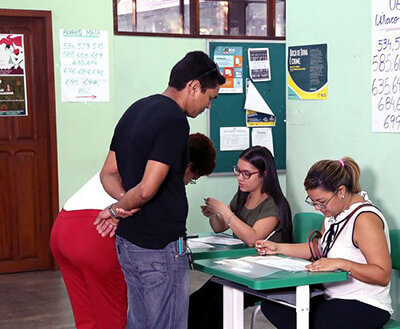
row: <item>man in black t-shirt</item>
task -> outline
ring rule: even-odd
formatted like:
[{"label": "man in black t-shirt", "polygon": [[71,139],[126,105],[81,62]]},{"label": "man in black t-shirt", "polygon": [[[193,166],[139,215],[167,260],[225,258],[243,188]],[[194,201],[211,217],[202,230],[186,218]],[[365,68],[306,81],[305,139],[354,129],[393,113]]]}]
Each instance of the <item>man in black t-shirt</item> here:
[{"label": "man in black t-shirt", "polygon": [[[128,217],[119,221],[117,231],[117,252],[127,282],[129,310],[127,329],[185,329],[187,325],[189,286],[189,269],[187,255],[183,242],[188,209],[183,177],[188,163],[187,144],[189,125],[186,117],[195,117],[211,106],[211,101],[217,97],[220,87],[225,81],[217,65],[203,52],[195,51],[189,53],[173,67],[167,89],[163,93],[143,98],[129,107],[116,126],[107,158],[100,174],[103,186],[109,194],[120,201],[111,205],[100,213],[94,224],[99,224],[99,232],[106,234],[113,230],[118,216]],[[122,200],[120,195],[127,191]],[[137,207],[140,211],[133,213]]]}]

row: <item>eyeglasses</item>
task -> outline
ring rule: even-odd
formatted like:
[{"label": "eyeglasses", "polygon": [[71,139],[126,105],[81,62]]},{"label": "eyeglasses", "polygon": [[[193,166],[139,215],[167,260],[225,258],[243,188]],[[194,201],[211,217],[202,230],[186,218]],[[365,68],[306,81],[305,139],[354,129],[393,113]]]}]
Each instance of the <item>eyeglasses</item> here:
[{"label": "eyeglasses", "polygon": [[244,179],[248,179],[254,174],[259,173],[259,171],[252,172],[244,170],[240,170],[240,169],[237,165],[232,167],[234,175],[237,176],[239,176],[241,174]]},{"label": "eyeglasses", "polygon": [[322,210],[326,210],[328,204],[331,200],[338,192],[338,190],[336,190],[333,194],[328,200],[323,203],[314,202],[309,196],[306,197],[305,202],[313,207],[317,207]]},{"label": "eyeglasses", "polygon": [[215,71],[219,71],[219,67],[216,63],[216,67],[194,78],[193,80],[198,80],[207,75]]}]

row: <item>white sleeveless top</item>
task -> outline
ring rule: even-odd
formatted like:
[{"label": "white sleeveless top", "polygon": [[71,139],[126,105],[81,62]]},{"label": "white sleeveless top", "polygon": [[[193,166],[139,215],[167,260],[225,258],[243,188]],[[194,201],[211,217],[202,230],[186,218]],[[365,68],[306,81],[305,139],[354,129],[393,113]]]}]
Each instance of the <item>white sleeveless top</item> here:
[{"label": "white sleeveless top", "polygon": [[[387,311],[393,313],[389,291],[390,291],[390,283],[386,286],[375,285],[362,282],[349,275],[347,282],[328,283],[324,284],[325,289],[324,294],[327,299],[336,298],[350,300],[356,300],[376,307]],[[365,258],[360,249],[354,246],[353,241],[353,232],[357,216],[364,212],[372,212],[378,216],[382,221],[384,225],[384,231],[389,250],[390,251],[389,229],[383,214],[376,208],[372,204],[369,200],[366,191],[359,194],[364,198],[366,206],[360,208],[354,213],[341,232],[332,247],[327,254],[327,258],[341,258],[363,264],[367,263]],[[349,214],[362,203],[361,202],[350,205],[350,208],[337,215],[336,218],[332,217],[325,218],[324,223],[325,232],[321,240],[321,250],[325,245],[326,236],[331,225],[338,222],[343,221],[342,223],[338,225],[337,231],[339,231],[344,223],[344,219]]]},{"label": "white sleeveless top", "polygon": [[67,211],[79,210],[90,209],[95,209],[102,210],[111,204],[116,202],[117,200],[113,199],[104,189],[100,181],[99,172],[84,185],[66,201],[63,209]]}]

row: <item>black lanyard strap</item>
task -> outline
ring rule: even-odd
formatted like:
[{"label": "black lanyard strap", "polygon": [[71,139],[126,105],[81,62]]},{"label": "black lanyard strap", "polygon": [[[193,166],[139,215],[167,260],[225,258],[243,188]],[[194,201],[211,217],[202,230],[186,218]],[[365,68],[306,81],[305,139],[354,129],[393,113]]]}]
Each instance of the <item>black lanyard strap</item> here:
[{"label": "black lanyard strap", "polygon": [[[365,206],[372,206],[371,204],[367,203],[363,203],[357,207],[348,215],[342,220],[339,222],[330,225],[328,231],[325,235],[324,233],[323,241],[321,242],[325,243],[325,246],[322,251],[322,255],[323,257],[327,257],[328,252],[331,250],[338,237],[348,222],[354,214],[357,211],[361,208]],[[339,230],[339,226],[342,222],[344,224],[342,225]]]}]

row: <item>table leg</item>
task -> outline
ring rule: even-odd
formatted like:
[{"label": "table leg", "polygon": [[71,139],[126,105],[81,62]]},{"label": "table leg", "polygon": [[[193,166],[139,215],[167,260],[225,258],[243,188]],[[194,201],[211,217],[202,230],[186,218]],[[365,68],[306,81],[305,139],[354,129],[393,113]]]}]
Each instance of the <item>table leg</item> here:
[{"label": "table leg", "polygon": [[238,290],[227,286],[223,286],[223,329],[244,329],[244,321],[243,316],[244,310],[243,291]]},{"label": "table leg", "polygon": [[309,327],[309,320],[310,298],[310,290],[308,285],[304,285],[306,286],[297,286],[296,289],[296,317],[297,329],[308,329]]}]

